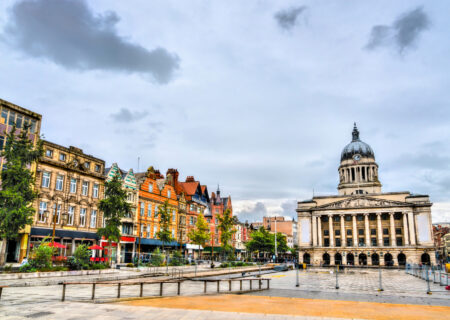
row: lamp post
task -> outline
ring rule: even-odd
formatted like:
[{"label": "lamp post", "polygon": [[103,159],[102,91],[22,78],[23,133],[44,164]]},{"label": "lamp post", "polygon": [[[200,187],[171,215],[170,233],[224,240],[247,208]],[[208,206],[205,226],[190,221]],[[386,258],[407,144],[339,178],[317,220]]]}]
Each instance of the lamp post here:
[{"label": "lamp post", "polygon": [[277,218],[275,215],[275,262],[277,262],[277,255],[278,257],[277,252]]}]

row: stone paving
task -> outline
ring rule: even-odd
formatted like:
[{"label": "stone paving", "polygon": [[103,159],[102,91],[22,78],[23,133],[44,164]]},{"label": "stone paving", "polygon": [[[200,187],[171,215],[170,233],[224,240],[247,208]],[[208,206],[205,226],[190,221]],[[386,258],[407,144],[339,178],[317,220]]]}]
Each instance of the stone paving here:
[{"label": "stone paving", "polygon": [[[338,274],[339,290],[335,290],[335,274],[328,271],[315,270],[299,271],[300,287],[295,287],[296,275],[295,271],[267,274],[262,277],[271,278],[271,290],[251,294],[264,296],[319,298],[338,300],[370,301],[450,306],[450,293],[437,284],[431,284],[433,295],[426,295],[426,282],[399,270],[383,270],[382,276],[384,289],[382,293],[378,292],[378,270],[363,270]],[[0,319],[22,319],[26,318],[47,319],[86,319],[88,315],[92,319],[137,319],[150,312],[154,315],[159,314],[167,319],[259,319],[262,315],[257,316],[239,313],[235,313],[231,316],[225,312],[212,313],[208,311],[169,309],[146,307],[135,307],[116,304],[92,304],[90,300],[92,292],[92,285],[72,285],[67,287],[66,296],[66,302],[60,302],[62,290],[62,285],[16,287],[4,288],[0,303]],[[113,299],[117,297],[117,285],[96,285],[96,298],[103,299]],[[203,294],[203,282],[191,281],[184,281],[181,288],[181,295]],[[140,285],[121,286],[121,297],[135,297],[139,295]],[[144,296],[159,296],[159,284],[144,284]],[[177,285],[173,283],[164,286],[164,295],[176,295]],[[292,316],[282,316],[270,315],[263,319],[291,319]],[[208,292],[212,293],[217,290],[216,283],[208,283]],[[220,287],[220,291],[228,291],[228,281],[223,281]],[[234,282],[232,290],[239,290],[239,282]],[[244,281],[243,290],[249,289],[249,284]],[[380,296],[384,297],[384,301],[377,300]],[[337,291],[340,296],[335,297]],[[306,319],[304,316],[297,319]],[[89,279],[76,279],[80,281]],[[257,281],[252,285],[257,286]]]}]

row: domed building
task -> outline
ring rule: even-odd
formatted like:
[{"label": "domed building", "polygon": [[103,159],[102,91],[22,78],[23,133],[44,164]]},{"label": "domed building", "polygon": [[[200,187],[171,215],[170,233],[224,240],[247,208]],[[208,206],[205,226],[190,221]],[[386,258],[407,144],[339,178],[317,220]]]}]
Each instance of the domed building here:
[{"label": "domed building", "polygon": [[361,140],[359,131],[355,124],[353,129],[351,142],[344,147],[340,157],[338,195],[324,196],[315,196],[309,200],[297,202],[298,221],[299,261],[309,264],[318,265],[406,265],[406,263],[434,263],[435,259],[431,219],[431,203],[428,195],[412,194],[408,191],[383,193],[381,183],[378,177],[378,165],[375,161],[375,154],[371,146]]}]

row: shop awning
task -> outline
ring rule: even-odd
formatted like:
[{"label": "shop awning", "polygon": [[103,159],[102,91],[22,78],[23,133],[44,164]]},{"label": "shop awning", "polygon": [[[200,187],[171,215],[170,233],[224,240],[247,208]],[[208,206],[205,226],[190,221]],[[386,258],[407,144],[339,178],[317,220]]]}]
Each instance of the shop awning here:
[{"label": "shop awning", "polygon": [[[169,243],[164,243],[160,240],[159,239],[155,239],[141,238],[141,245],[147,245],[160,246],[164,246],[162,245],[169,247],[169,246],[174,247],[179,247],[179,243],[175,241],[173,241]],[[135,243],[138,244],[139,244],[139,238],[137,238]]]},{"label": "shop awning", "polygon": [[[61,230],[55,230],[55,236],[59,238],[85,239],[86,240],[97,240],[100,238],[99,237],[96,233],[70,230],[59,229]],[[30,235],[33,236],[46,236],[51,237],[52,235],[52,229],[38,228],[33,227],[32,226]]]}]

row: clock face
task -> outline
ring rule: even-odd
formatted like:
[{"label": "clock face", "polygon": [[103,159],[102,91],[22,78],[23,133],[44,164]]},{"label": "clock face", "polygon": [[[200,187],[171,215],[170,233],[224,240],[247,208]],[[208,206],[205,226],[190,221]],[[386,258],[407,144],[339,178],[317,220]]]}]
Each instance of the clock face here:
[{"label": "clock face", "polygon": [[362,158],[361,157],[359,154],[357,154],[353,156],[353,160],[358,161]]}]

